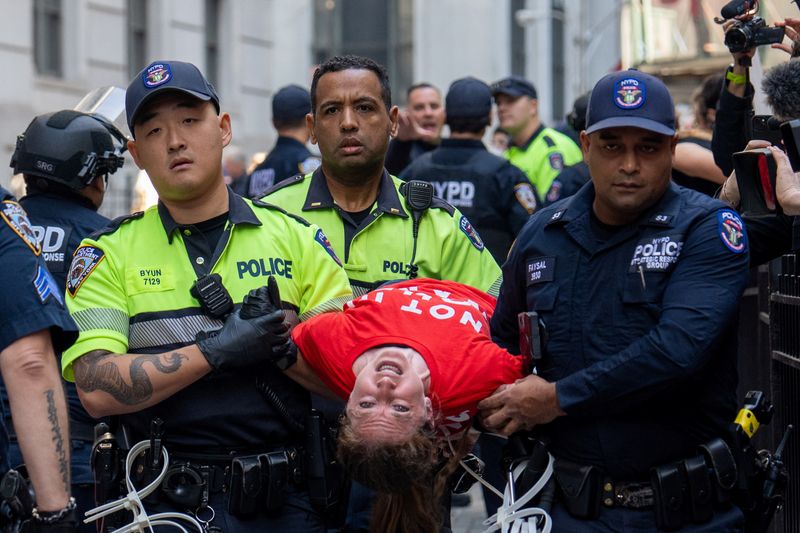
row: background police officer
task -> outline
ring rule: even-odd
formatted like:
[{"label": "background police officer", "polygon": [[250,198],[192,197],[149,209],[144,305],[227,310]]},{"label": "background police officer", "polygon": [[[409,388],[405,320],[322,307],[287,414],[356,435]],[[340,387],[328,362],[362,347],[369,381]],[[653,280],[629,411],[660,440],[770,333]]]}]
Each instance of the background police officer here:
[{"label": "background police officer", "polygon": [[427,82],[422,82],[413,85],[407,89],[407,101],[405,109],[398,112],[398,128],[397,133],[391,141],[386,154],[385,167],[392,175],[398,175],[412,162],[421,155],[434,149],[439,145],[445,120],[445,114],[439,89]]},{"label": "background police officer", "polygon": [[263,162],[259,164],[250,176],[246,195],[251,198],[261,197],[273,185],[299,173],[304,175],[315,170],[319,167],[320,162],[318,157],[313,156],[306,146],[309,136],[304,117],[311,111],[310,96],[308,90],[297,85],[288,85],[278,90],[272,101],[272,122],[279,135],[276,143]]},{"label": "background police officer", "polygon": [[[690,531],[741,531],[742,513],[704,496],[736,478],[724,446],[714,446],[713,460],[708,464],[698,456],[698,447],[724,435],[736,412],[736,336],[728,333],[747,277],[748,247],[741,218],[720,202],[671,183],[671,162],[676,142],[672,99],[663,83],[652,76],[631,69],[603,77],[592,90],[582,144],[593,182],[575,195],[536,212],[520,234],[504,268],[505,280],[491,324],[494,338],[515,352],[519,346],[518,312],[536,310],[547,332],[538,373],[496,392],[480,405],[486,426],[506,434],[542,424],[556,462],[556,477],[565,495],[553,510],[554,531],[617,531],[654,531],[659,526],[704,523]],[[681,496],[683,487],[694,497]],[[712,461],[715,473],[708,477]]]},{"label": "background police officer", "polygon": [[[94,416],[120,415],[135,441],[148,437],[151,419],[162,418],[172,466],[188,471],[163,485],[156,511],[192,509],[204,521],[215,512],[214,525],[230,531],[324,531],[321,516],[312,509],[304,480],[288,475],[304,458],[293,453],[304,437],[303,421],[309,406],[308,393],[270,366],[270,316],[244,320],[234,308],[249,290],[264,285],[271,274],[277,279],[284,306],[302,319],[339,307],[352,296],[346,278],[320,230],[273,207],[253,203],[231,192],[224,184],[221,163],[223,147],[231,141],[230,115],[220,112],[216,91],[194,65],[176,61],[158,61],[145,68],[130,84],[125,95],[128,126],[135,138],[127,146],[137,165],[146,170],[159,194],[159,205],[121,220],[84,241],[75,253],[67,281],[68,308],[80,325],[80,337],[62,358],[64,377],[74,378],[84,406]],[[271,513],[249,517],[248,509],[263,510],[267,500],[249,501],[256,496],[230,475],[234,457],[250,469],[261,453],[285,467],[283,477],[271,470]],[[257,388],[257,378],[267,387],[263,396]]]},{"label": "background police officer", "polygon": [[341,259],[355,292],[366,292],[382,281],[417,276],[458,281],[488,292],[496,292],[500,281],[499,268],[468,219],[449,204],[434,197],[429,207],[415,210],[409,207],[400,192],[402,182],[385,171],[384,162],[389,137],[397,131],[398,109],[392,105],[388,77],[383,67],[368,58],[353,56],[338,56],[328,60],[315,71],[311,87],[312,113],[306,117],[312,141],[319,145],[322,158],[321,168],[305,176],[297,176],[271,189],[265,199],[320,226],[324,230],[337,254]]},{"label": "background police officer", "polygon": [[538,111],[538,101],[535,87],[527,80],[518,76],[512,76],[495,82],[491,87],[497,106],[500,126],[510,134],[512,143],[510,148],[504,154],[511,162],[523,170],[537,191],[540,201],[544,202],[550,191],[555,177],[563,168],[581,161],[580,149],[569,137],[553,129],[545,127],[540,118]]},{"label": "background police officer", "polygon": [[417,158],[398,176],[404,180],[423,180],[433,184],[436,195],[460,209],[474,225],[497,262],[503,262],[515,237],[537,206],[535,192],[524,173],[506,160],[488,152],[481,140],[491,120],[492,97],[489,87],[482,81],[469,77],[454,81],[449,88],[445,101],[446,123],[450,129],[450,137],[442,140],[440,147]]},{"label": "background police officer", "polygon": [[[108,176],[122,167],[126,139],[120,131],[104,118],[68,110],[36,116],[23,134],[19,136],[11,164],[15,172],[24,174],[27,194],[19,202],[27,211],[43,257],[62,294],[66,285],[66,275],[72,255],[82,239],[105,226],[110,220],[96,212],[104,198]],[[72,491],[78,502],[79,515],[93,507],[93,477],[89,466],[95,420],[86,413],[80,402],[74,384],[68,382],[65,387],[69,408],[72,449]],[[12,443],[10,456],[13,466],[20,459],[18,446]],[[85,525],[84,530],[94,531],[94,525]]]},{"label": "background police officer", "polygon": [[[0,188],[0,255],[3,259],[4,275],[0,277],[0,287],[4,300],[0,313],[0,370],[7,384],[11,411],[18,424],[17,437],[36,496],[35,531],[70,531],[78,524],[74,501],[70,497],[68,412],[54,353],[66,348],[75,338],[76,326],[64,308],[61,290],[49,273],[41,256],[41,247],[24,210],[5,189]],[[4,426],[0,422],[0,476],[9,468],[7,452],[8,441]]]}]

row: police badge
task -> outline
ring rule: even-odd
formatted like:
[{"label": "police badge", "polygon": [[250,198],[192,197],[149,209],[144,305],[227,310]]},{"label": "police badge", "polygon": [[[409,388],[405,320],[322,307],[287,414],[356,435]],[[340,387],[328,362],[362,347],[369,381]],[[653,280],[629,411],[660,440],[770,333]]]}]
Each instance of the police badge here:
[{"label": "police badge", "polygon": [[9,200],[5,200],[0,205],[0,216],[11,228],[28,246],[33,251],[36,256],[40,255],[41,249],[37,238],[28,219],[27,215],[23,208],[16,202]]},{"label": "police badge", "polygon": [[87,245],[79,247],[74,253],[72,262],[67,279],[67,291],[73,298],[82,284],[89,275],[104,258],[104,251],[94,246]]}]

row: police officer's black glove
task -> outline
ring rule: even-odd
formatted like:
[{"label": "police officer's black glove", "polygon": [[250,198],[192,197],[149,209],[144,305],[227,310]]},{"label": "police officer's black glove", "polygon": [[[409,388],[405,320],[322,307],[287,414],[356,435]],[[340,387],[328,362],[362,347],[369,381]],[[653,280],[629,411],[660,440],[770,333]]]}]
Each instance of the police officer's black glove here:
[{"label": "police officer's black glove", "polygon": [[227,371],[245,368],[272,360],[273,347],[284,346],[288,337],[288,327],[284,322],[284,311],[276,308],[270,313],[254,316],[249,311],[243,315],[241,308],[228,316],[222,328],[214,332],[201,332],[197,338],[197,345],[215,371]]},{"label": "police officer's black glove", "polygon": [[[241,316],[247,318],[273,314],[281,309],[281,302],[279,289],[275,277],[269,276],[267,285],[252,290],[245,296],[241,310]],[[270,359],[280,370],[285,370],[297,360],[297,348],[289,335],[283,334],[275,337],[270,345],[272,352]]]}]

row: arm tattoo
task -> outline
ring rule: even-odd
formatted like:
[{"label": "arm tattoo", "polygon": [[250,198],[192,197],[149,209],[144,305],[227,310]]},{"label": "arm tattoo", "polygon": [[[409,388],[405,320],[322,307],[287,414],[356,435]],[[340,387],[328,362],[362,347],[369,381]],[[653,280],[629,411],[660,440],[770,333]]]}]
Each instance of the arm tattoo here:
[{"label": "arm tattoo", "polygon": [[166,374],[176,372],[188,358],[179,352],[173,352],[162,356],[157,354],[143,354],[136,357],[131,361],[129,369],[130,379],[130,384],[124,380],[119,368],[112,360],[116,355],[104,350],[97,350],[85,354],[74,363],[75,381],[78,386],[87,393],[99,390],[109,393],[120,403],[126,405],[135,405],[150,399],[153,392],[153,387],[149,376],[143,367],[145,363],[151,363],[157,371]]},{"label": "arm tattoo", "polygon": [[58,458],[59,470],[65,491],[69,494],[70,490],[70,466],[67,457],[65,447],[64,440],[60,426],[57,409],[55,403],[54,392],[51,388],[44,392],[47,400],[48,417],[51,427],[52,441],[55,445],[55,450]]}]

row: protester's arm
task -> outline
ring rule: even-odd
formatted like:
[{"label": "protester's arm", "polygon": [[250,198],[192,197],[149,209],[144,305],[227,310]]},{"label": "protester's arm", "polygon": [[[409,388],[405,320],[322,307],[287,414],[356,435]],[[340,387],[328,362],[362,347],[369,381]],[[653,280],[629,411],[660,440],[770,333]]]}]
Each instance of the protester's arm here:
[{"label": "protester's arm", "polygon": [[70,443],[68,429],[68,417],[63,390],[49,331],[42,330],[16,340],[0,353],[0,367],[8,392],[10,405],[19,443],[35,492],[38,509],[42,511],[56,511],[67,507],[70,491]]},{"label": "protester's arm", "polygon": [[702,146],[689,142],[681,142],[676,145],[673,160],[673,168],[687,175],[703,179],[719,185],[723,184],[726,178],[719,167],[715,164],[712,152]]}]

